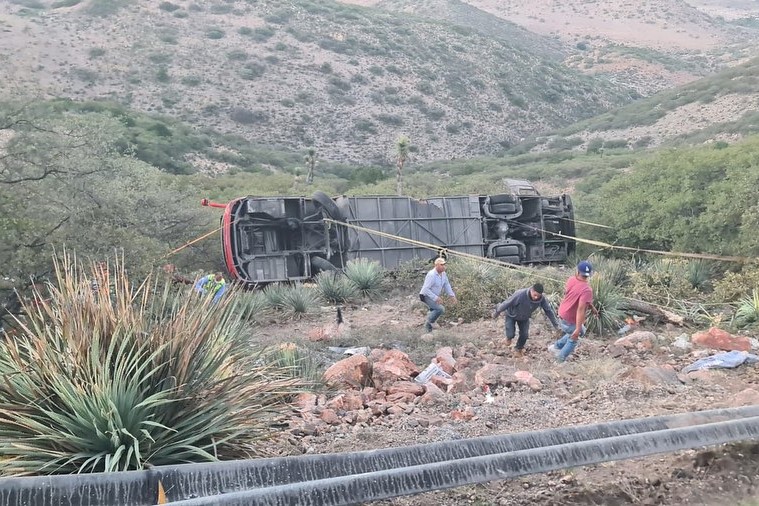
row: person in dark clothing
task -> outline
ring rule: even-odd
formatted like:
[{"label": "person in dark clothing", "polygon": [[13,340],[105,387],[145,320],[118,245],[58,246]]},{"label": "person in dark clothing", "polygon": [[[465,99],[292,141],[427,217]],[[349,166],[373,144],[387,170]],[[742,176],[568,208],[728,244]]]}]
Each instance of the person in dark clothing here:
[{"label": "person in dark clothing", "polygon": [[518,356],[524,356],[524,347],[528,338],[529,332],[530,317],[538,307],[541,307],[555,329],[560,329],[559,323],[549,302],[543,295],[544,288],[542,284],[536,282],[532,287],[516,290],[509,298],[497,305],[492,314],[493,319],[505,312],[505,333],[507,340],[507,346],[511,346],[512,341],[515,336],[517,324],[519,328],[519,336],[515,348]]}]

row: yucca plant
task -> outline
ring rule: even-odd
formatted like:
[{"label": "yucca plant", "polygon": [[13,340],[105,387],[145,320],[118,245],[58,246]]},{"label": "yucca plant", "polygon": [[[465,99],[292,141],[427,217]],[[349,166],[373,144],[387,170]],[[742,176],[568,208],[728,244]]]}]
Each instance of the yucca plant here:
[{"label": "yucca plant", "polygon": [[289,289],[289,285],[281,283],[274,283],[266,286],[262,292],[269,306],[275,309],[281,309],[284,303],[285,295]]},{"label": "yucca plant", "polygon": [[621,260],[613,258],[594,257],[592,260],[593,267],[595,272],[601,274],[608,281],[616,286],[621,287],[625,286],[629,281],[629,274],[632,269],[630,264]]},{"label": "yucca plant", "polygon": [[365,258],[360,258],[348,262],[345,268],[345,276],[353,282],[363,296],[372,296],[377,294],[380,290],[385,271],[379,263]]},{"label": "yucca plant", "polygon": [[624,319],[625,314],[622,309],[624,300],[621,292],[617,286],[608,280],[602,274],[595,274],[589,281],[593,290],[593,304],[599,312],[598,318],[591,312],[588,317],[586,325],[589,332],[593,332],[599,335],[615,333]]},{"label": "yucca plant", "polygon": [[265,361],[282,370],[292,377],[300,380],[314,387],[321,386],[323,372],[318,363],[314,358],[314,355],[307,350],[303,350],[293,343],[283,343],[282,345],[269,351],[265,357]]},{"label": "yucca plant", "polygon": [[689,261],[685,267],[685,277],[693,288],[699,291],[704,291],[708,289],[714,272],[713,266],[710,262],[700,259]]},{"label": "yucca plant", "polygon": [[751,296],[747,296],[739,301],[734,317],[736,325],[740,327],[744,327],[759,321],[759,290],[754,289]]},{"label": "yucca plant", "polygon": [[322,297],[326,300],[332,303],[341,303],[353,299],[359,295],[359,289],[350,279],[338,272],[334,271],[325,271],[318,274],[315,280],[318,289]]},{"label": "yucca plant", "polygon": [[163,465],[260,455],[260,442],[269,436],[273,422],[285,415],[285,400],[306,385],[283,368],[260,360],[249,344],[249,330],[243,316],[227,307],[233,297],[224,297],[216,305],[188,290],[168,302],[162,290],[154,290],[150,276],[136,286],[131,284],[120,264],[111,272],[95,269],[88,275],[70,255],[55,259],[56,281],[25,307],[26,316],[15,339],[0,342],[0,466],[0,474],[47,474],[142,469],[146,464]]},{"label": "yucca plant", "polygon": [[319,308],[321,304],[321,299],[318,290],[301,284],[290,285],[283,293],[282,301],[279,307],[285,315],[292,317],[298,318],[306,314],[316,312]]},{"label": "yucca plant", "polygon": [[264,293],[257,291],[248,291],[240,290],[235,293],[234,301],[235,310],[240,311],[241,319],[253,322],[258,321],[265,315],[267,311],[271,306]]}]

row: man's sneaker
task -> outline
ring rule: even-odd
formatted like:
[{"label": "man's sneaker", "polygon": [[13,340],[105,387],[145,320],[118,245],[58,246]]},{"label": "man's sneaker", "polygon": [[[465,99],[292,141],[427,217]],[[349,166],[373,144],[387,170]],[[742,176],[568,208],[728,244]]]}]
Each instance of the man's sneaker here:
[{"label": "man's sneaker", "polygon": [[429,333],[433,331],[432,326],[428,321],[425,325],[425,329],[427,333]]},{"label": "man's sneaker", "polygon": [[506,347],[509,348],[512,346],[512,339],[507,339],[506,342]]},{"label": "man's sneaker", "polygon": [[516,358],[524,358],[525,356],[524,350],[522,349],[517,349],[516,351],[515,349],[515,354]]},{"label": "man's sneaker", "polygon": [[555,343],[553,344],[552,344],[548,347],[548,351],[550,351],[557,359],[560,353],[560,349],[556,347]]}]

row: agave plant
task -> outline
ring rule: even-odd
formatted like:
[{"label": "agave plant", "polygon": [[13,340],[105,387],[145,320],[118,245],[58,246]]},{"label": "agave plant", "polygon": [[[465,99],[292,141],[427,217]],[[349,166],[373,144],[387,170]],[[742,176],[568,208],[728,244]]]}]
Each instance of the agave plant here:
[{"label": "agave plant", "polygon": [[735,320],[737,326],[744,327],[759,321],[759,290],[754,289],[751,296],[747,296],[739,301],[735,314]]},{"label": "agave plant", "polygon": [[274,283],[264,287],[263,294],[269,306],[275,309],[281,309],[284,303],[285,295],[289,289],[288,284],[278,283]]},{"label": "agave plant", "polygon": [[336,271],[323,271],[317,275],[315,280],[317,287],[322,297],[326,300],[333,303],[341,303],[357,297],[359,293],[358,287],[347,277]]},{"label": "agave plant", "polygon": [[164,291],[152,289],[150,276],[133,286],[120,265],[112,273],[95,271],[88,275],[69,255],[55,260],[56,282],[25,306],[26,316],[15,339],[0,341],[0,441],[0,474],[43,474],[142,469],[147,464],[160,465],[252,456],[260,453],[258,443],[271,433],[272,422],[284,415],[286,399],[305,385],[285,368],[260,360],[250,347],[247,323],[237,311],[230,310],[231,296],[215,304],[187,290],[168,302]]},{"label": "agave plant", "polygon": [[380,264],[365,258],[361,258],[347,262],[345,269],[345,276],[353,282],[361,293],[365,296],[372,296],[379,292],[384,275],[384,270]]},{"label": "agave plant", "polygon": [[708,289],[714,272],[713,265],[709,262],[699,259],[700,260],[689,261],[685,267],[685,276],[692,287],[697,290],[702,291]]},{"label": "agave plant", "polygon": [[599,312],[597,317],[593,312],[588,316],[586,325],[589,331],[601,335],[605,333],[615,332],[624,319],[623,302],[623,296],[617,286],[600,274],[597,274],[590,279],[590,283],[593,289],[593,304]]},{"label": "agave plant", "polygon": [[277,368],[286,372],[291,376],[307,383],[313,386],[318,386],[322,385],[323,373],[322,369],[314,358],[313,354],[303,350],[293,343],[283,343],[282,345],[267,352],[264,360]]},{"label": "agave plant", "polygon": [[309,313],[315,312],[321,305],[321,299],[318,290],[300,284],[296,284],[285,288],[287,288],[283,293],[281,303],[279,307],[286,315],[293,317],[299,317]]},{"label": "agave plant", "polygon": [[237,291],[233,297],[234,301],[235,310],[240,312],[242,319],[253,322],[258,321],[266,312],[270,307],[270,303],[264,293],[256,291]]}]

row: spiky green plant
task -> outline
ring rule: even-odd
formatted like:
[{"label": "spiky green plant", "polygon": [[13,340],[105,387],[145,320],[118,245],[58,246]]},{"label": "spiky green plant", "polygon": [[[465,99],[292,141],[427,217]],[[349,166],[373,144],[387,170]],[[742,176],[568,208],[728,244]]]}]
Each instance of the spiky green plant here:
[{"label": "spiky green plant", "polygon": [[617,286],[608,280],[601,274],[597,274],[590,278],[590,283],[593,289],[593,304],[600,314],[597,317],[592,311],[587,318],[586,326],[589,332],[593,332],[599,335],[603,335],[614,334],[618,329],[625,316],[623,309],[623,295]]},{"label": "spiky green plant", "polygon": [[[270,434],[272,422],[284,416],[284,401],[305,385],[286,370],[264,362],[251,348],[246,320],[229,306],[234,297],[225,297],[217,304],[186,290],[169,302],[163,290],[154,290],[150,277],[142,279],[140,285],[132,285],[120,264],[111,272],[96,270],[88,274],[68,255],[55,260],[56,281],[24,308],[27,314],[15,339],[0,342],[0,469],[0,474],[44,474],[141,469],[147,464],[162,465],[252,456],[261,453],[259,443]],[[90,280],[95,279],[99,288],[92,290]]]},{"label": "spiky green plant", "polygon": [[259,321],[261,317],[265,315],[268,309],[270,309],[270,304],[266,297],[262,292],[256,291],[236,291],[234,303],[236,306],[236,310],[240,311],[242,319],[253,322]]},{"label": "spiky green plant", "polygon": [[320,295],[317,289],[300,284],[296,284],[290,286],[284,291],[280,308],[285,315],[292,317],[298,318],[306,314],[317,312],[321,304],[321,300]]},{"label": "spiky green plant", "polygon": [[359,295],[359,289],[352,281],[341,273],[336,271],[325,271],[318,274],[315,280],[318,289],[322,297],[326,300],[332,303],[341,303],[353,299]]},{"label": "spiky green plant", "polygon": [[384,270],[379,263],[365,258],[361,258],[347,262],[345,269],[345,276],[353,282],[361,293],[365,296],[375,296],[380,290],[384,275]]},{"label": "spiky green plant", "polygon": [[263,291],[263,294],[269,306],[275,309],[281,309],[284,303],[285,295],[290,288],[289,285],[282,283],[274,283],[266,286]]},{"label": "spiky green plant", "polygon": [[699,259],[689,261],[685,267],[685,274],[686,278],[692,287],[697,290],[702,292],[709,289],[714,271],[713,265],[709,262],[704,260]]},{"label": "spiky green plant", "polygon": [[619,259],[599,257],[594,257],[592,260],[593,268],[595,272],[601,274],[608,281],[616,286],[621,287],[625,286],[629,281],[629,274],[632,269],[630,264]]},{"label": "spiky green plant", "polygon": [[735,324],[741,327],[744,327],[754,323],[759,322],[759,290],[754,289],[751,296],[747,296],[739,301],[735,314]]},{"label": "spiky green plant", "polygon": [[287,372],[292,377],[305,382],[314,387],[322,386],[322,381],[323,371],[313,354],[307,350],[303,350],[293,343],[285,343],[271,350],[266,355],[265,360],[277,368]]}]

